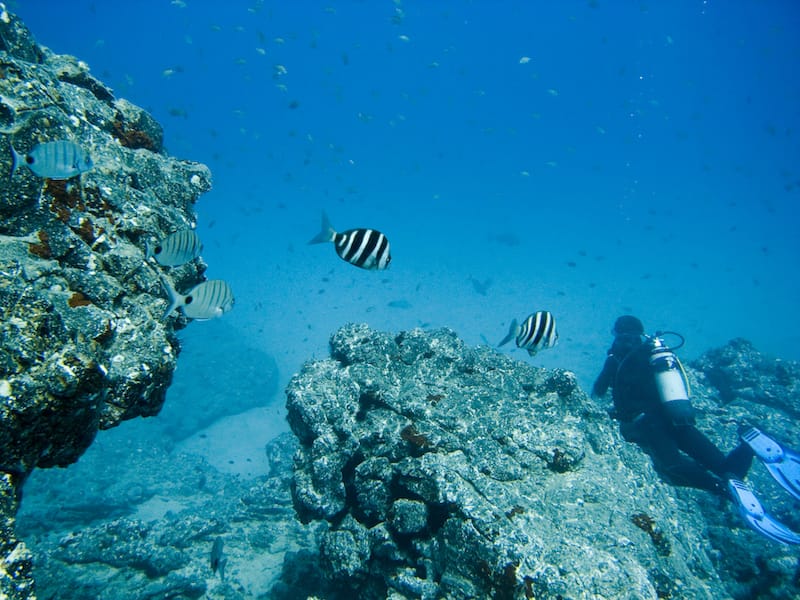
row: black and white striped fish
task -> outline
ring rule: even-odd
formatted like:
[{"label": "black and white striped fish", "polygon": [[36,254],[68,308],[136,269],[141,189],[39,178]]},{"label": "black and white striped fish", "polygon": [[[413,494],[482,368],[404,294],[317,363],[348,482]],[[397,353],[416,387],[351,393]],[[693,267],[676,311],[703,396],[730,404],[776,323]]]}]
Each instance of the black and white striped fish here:
[{"label": "black and white striped fish", "polygon": [[373,229],[352,229],[340,233],[335,231],[327,215],[323,211],[321,232],[308,243],[312,244],[333,242],[337,253],[342,259],[357,267],[370,270],[379,270],[387,268],[391,260],[390,247],[389,241],[383,233]]},{"label": "black and white striped fish", "polygon": [[148,240],[146,243],[146,259],[153,257],[160,265],[172,267],[184,264],[199,256],[202,250],[202,244],[196,233],[190,229],[184,229],[175,232],[167,236],[153,247]]},{"label": "black and white striped fish", "polygon": [[555,317],[549,311],[539,311],[530,315],[520,326],[515,318],[511,324],[507,335],[497,346],[502,346],[515,337],[517,346],[528,351],[529,355],[534,356],[537,351],[555,346],[558,340]]},{"label": "black and white striped fish", "polygon": [[11,178],[15,174],[20,165],[26,165],[36,176],[56,180],[65,180],[90,170],[93,166],[93,162],[88,152],[79,145],[73,142],[65,140],[58,140],[39,144],[26,154],[20,154],[11,144],[12,160]]},{"label": "black and white striped fish", "polygon": [[196,320],[207,320],[221,316],[232,309],[234,305],[234,297],[231,289],[225,281],[219,280],[211,280],[205,281],[193,287],[185,294],[178,293],[166,278],[162,276],[161,281],[162,288],[168,297],[169,304],[162,318],[166,319],[175,309],[180,308],[186,317]]}]

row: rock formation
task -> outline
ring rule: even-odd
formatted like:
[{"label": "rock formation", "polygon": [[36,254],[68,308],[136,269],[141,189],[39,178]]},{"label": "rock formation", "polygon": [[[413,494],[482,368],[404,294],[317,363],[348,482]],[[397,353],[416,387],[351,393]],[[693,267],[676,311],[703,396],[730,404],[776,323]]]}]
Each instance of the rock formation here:
[{"label": "rock formation", "polygon": [[[724,500],[701,491],[676,488],[661,482],[641,449],[622,440],[604,407],[587,397],[569,371],[537,369],[484,348],[466,348],[452,331],[387,333],[374,331],[361,324],[341,328],[331,339],[331,359],[308,363],[287,388],[288,420],[302,447],[296,458],[292,490],[296,512],[303,522],[327,522],[317,551],[300,554],[284,565],[283,598],[312,593],[331,598],[567,598],[697,598],[744,597],[768,583],[778,591],[796,590],[797,551],[767,541],[748,530]],[[703,429],[725,449],[736,443],[735,420],[746,412],[777,436],[787,434],[793,416],[775,407],[799,404],[787,394],[768,405],[749,405],[765,399],[755,388],[738,388],[741,369],[753,369],[753,357],[738,343],[703,358],[691,374]],[[738,403],[746,390],[745,405],[720,407],[717,389],[703,384],[709,379],[735,388],[727,403]],[[763,359],[746,379],[760,382],[757,389],[777,391]],[[769,475],[754,473],[755,486],[771,501]],[[797,385],[799,369],[785,365],[774,372]],[[769,507],[798,530],[800,523],[776,503]]]},{"label": "rock formation", "polygon": [[[289,386],[290,417],[297,435],[284,434],[267,445],[269,468],[262,478],[245,482],[219,472],[192,455],[173,455],[169,440],[148,423],[134,424],[98,440],[79,464],[69,469],[38,472],[30,479],[18,528],[33,547],[37,585],[44,597],[77,598],[207,597],[212,598],[260,597],[272,586],[270,597],[370,598],[559,597],[713,598],[791,598],[797,596],[797,549],[772,544],[749,530],[727,504],[705,492],[663,484],[640,449],[621,440],[603,405],[587,399],[568,372],[536,369],[486,348],[468,349],[451,331],[386,333],[349,325],[333,335],[332,359],[308,364]],[[724,450],[735,444],[737,422],[754,421],[781,439],[792,440],[793,416],[776,406],[794,407],[793,393],[800,381],[799,365],[766,357],[741,339],[686,364],[701,427]],[[792,502],[757,463],[747,478],[770,510],[795,529],[800,530]],[[209,556],[215,538],[222,536],[228,562],[224,581],[210,569]]]},{"label": "rock formation", "polygon": [[[301,526],[294,516],[288,483],[296,440],[287,432],[266,445],[269,469],[260,479],[247,479],[219,472],[197,455],[171,452],[169,440],[149,423],[133,423],[100,437],[77,464],[67,469],[40,470],[29,477],[16,529],[30,543],[38,598],[128,600],[167,598],[235,599],[264,597],[281,571],[282,555],[288,550],[313,545],[313,529]],[[225,576],[212,570],[209,557],[216,538],[224,539]]]},{"label": "rock formation", "polygon": [[[23,598],[30,592],[29,553],[13,534],[13,521],[22,482],[35,467],[65,466],[75,461],[91,443],[98,429],[110,428],[129,418],[154,415],[160,410],[176,364],[179,346],[173,330],[186,324],[184,316],[161,319],[166,303],[159,282],[159,267],[145,261],[145,243],[194,224],[193,203],[212,186],[209,169],[203,165],[173,158],[164,153],[162,129],[145,111],[120,98],[90,74],[88,66],[71,56],[57,55],[37,45],[23,23],[0,6],[0,169],[6,175],[0,176],[0,446],[0,514],[3,530],[0,540],[0,595]],[[12,144],[22,156],[43,142],[63,139],[76,142],[93,157],[93,169],[67,181],[40,178],[22,165],[11,178]],[[197,259],[168,273],[178,290],[202,280],[205,265]]]}]

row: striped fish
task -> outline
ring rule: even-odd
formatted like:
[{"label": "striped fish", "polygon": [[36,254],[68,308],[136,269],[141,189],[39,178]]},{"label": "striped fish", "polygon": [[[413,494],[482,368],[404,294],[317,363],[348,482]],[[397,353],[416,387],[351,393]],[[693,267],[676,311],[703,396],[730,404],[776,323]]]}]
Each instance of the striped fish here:
[{"label": "striped fish", "polygon": [[234,297],[231,289],[225,281],[219,280],[209,280],[196,285],[184,295],[177,292],[167,279],[161,276],[161,285],[168,297],[169,305],[163,316],[165,320],[176,308],[180,308],[186,317],[196,320],[207,320],[218,317],[232,309],[234,304]]},{"label": "striped fish", "polygon": [[196,233],[190,229],[184,229],[175,232],[167,236],[157,244],[155,246],[151,246],[149,241],[146,242],[146,259],[153,257],[160,265],[172,267],[184,264],[199,256],[202,250],[202,244]]},{"label": "striped fish", "polygon": [[90,170],[93,166],[93,162],[89,154],[78,144],[65,140],[59,140],[36,145],[28,154],[20,154],[11,144],[12,160],[11,178],[15,174],[20,165],[24,165],[39,177],[57,180],[65,180]]},{"label": "striped fish", "polygon": [[340,233],[335,231],[327,215],[323,211],[321,232],[310,241],[309,244],[332,242],[339,257],[357,267],[369,270],[381,270],[387,268],[391,260],[390,247],[389,241],[383,233],[373,229],[352,229]]},{"label": "striped fish", "polygon": [[515,318],[511,324],[507,335],[497,346],[502,346],[516,337],[516,345],[527,350],[530,356],[534,356],[539,350],[553,347],[557,344],[558,336],[554,315],[547,311],[539,311],[530,315],[520,326]]}]

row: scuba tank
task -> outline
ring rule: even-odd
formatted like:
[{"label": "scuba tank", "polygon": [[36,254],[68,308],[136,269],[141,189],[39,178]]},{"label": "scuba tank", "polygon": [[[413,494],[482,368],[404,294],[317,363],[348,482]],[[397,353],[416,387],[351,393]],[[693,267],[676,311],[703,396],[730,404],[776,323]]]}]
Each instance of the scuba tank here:
[{"label": "scuba tank", "polygon": [[[658,332],[652,337],[646,336],[646,343],[649,348],[649,363],[663,408],[673,424],[678,425],[692,424],[694,420],[694,409],[689,398],[687,379],[681,363],[670,347],[666,345],[660,336],[667,332]],[[683,339],[681,335],[681,342],[678,347],[683,346]]]}]

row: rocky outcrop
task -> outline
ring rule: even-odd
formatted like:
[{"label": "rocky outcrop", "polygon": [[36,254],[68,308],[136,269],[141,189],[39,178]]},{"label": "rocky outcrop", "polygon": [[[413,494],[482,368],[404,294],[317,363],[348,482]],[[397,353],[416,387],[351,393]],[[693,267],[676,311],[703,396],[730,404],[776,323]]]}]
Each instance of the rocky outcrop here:
[{"label": "rocky outcrop", "polygon": [[[126,600],[177,598],[233,599],[263,597],[280,572],[283,555],[289,549],[313,544],[313,530],[304,527],[295,519],[288,482],[296,442],[289,432],[267,444],[268,470],[261,479],[246,479],[217,471],[197,455],[171,452],[169,440],[147,424],[131,424],[134,436],[125,431],[109,432],[98,439],[77,464],[67,469],[38,470],[26,483],[25,500],[18,516],[18,533],[30,542],[38,598]],[[215,539],[224,540],[224,572],[212,570],[210,558]]]},{"label": "rocky outcrop", "polygon": [[[748,529],[727,504],[705,492],[664,485],[639,447],[622,442],[604,407],[586,398],[568,372],[536,369],[483,348],[467,349],[451,331],[386,333],[350,325],[333,335],[333,359],[309,364],[289,385],[290,418],[297,434],[280,436],[267,445],[269,465],[264,477],[247,482],[218,472],[194,456],[171,453],[169,439],[142,423],[135,435],[109,431],[73,468],[42,471],[30,478],[18,529],[32,544],[35,561],[17,561],[17,569],[33,571],[43,598],[262,597],[274,581],[270,597],[458,598],[485,597],[788,598],[797,597],[797,550],[768,542]],[[735,444],[737,420],[766,418],[773,434],[789,441],[793,422],[786,414],[753,401],[760,392],[724,402],[701,368],[719,370],[731,357],[766,389],[777,390],[772,359],[737,341],[706,354],[687,369],[702,428],[724,450]],[[799,531],[795,508],[758,463],[748,478],[772,513]],[[212,543],[221,536],[228,562],[224,581],[209,565]],[[784,363],[796,379],[797,364]]]},{"label": "rocky outcrop", "polygon": [[692,367],[701,373],[704,381],[716,390],[715,396],[721,405],[733,403],[732,409],[741,408],[743,413],[755,411],[754,417],[761,419],[772,416],[789,417],[796,421],[800,419],[800,366],[795,362],[783,360],[762,354],[749,342],[740,337],[729,342],[726,346],[709,351],[692,363]]},{"label": "rocky outcrop", "polygon": [[[285,565],[284,597],[318,593],[326,597],[403,598],[557,598],[561,597],[718,598],[726,595],[705,535],[703,513],[691,502],[676,501],[673,488],[661,482],[640,449],[621,440],[605,409],[588,398],[569,371],[537,369],[484,348],[467,348],[452,331],[387,333],[374,331],[363,325],[348,325],[331,337],[331,359],[308,363],[287,388],[288,420],[301,446],[295,461],[293,496],[297,515],[303,522],[324,521],[329,526],[320,539],[318,552],[299,555]],[[703,498],[734,523],[721,500]]]},{"label": "rocky outcrop", "polygon": [[[721,347],[710,350],[694,361],[687,370],[691,381],[693,404],[698,410],[698,426],[721,448],[729,450],[737,443],[739,427],[746,425],[756,426],[794,449],[800,449],[800,364],[760,353],[749,341],[738,338]],[[800,596],[800,552],[797,547],[782,546],[762,539],[743,527],[738,519],[704,501],[707,496],[696,492],[692,505],[698,507],[704,519],[708,538],[717,571],[724,582],[727,594],[738,599],[757,598],[795,598]],[[755,461],[746,479],[769,512],[796,532],[800,532],[800,515],[797,509],[797,502],[774,481],[765,468]]]},{"label": "rocky outcrop", "polygon": [[[0,548],[0,595],[25,598],[30,588],[25,547],[12,534],[20,484],[35,467],[65,466],[75,461],[91,443],[97,430],[114,427],[124,420],[159,413],[175,367],[179,346],[173,330],[186,324],[185,317],[161,318],[166,305],[159,283],[159,266],[145,262],[145,242],[194,225],[193,203],[211,187],[210,172],[204,165],[172,158],[163,152],[161,128],[146,112],[126,101],[115,99],[113,92],[90,74],[87,65],[72,57],[57,55],[37,45],[22,23],[0,6],[0,168],[6,175],[0,176],[0,466],[3,532]],[[63,139],[76,142],[91,155],[95,168],[69,181],[40,178],[22,165],[11,178],[12,144],[22,155],[43,142]],[[201,280],[206,265],[197,260],[170,271],[169,275],[179,290]]]}]

